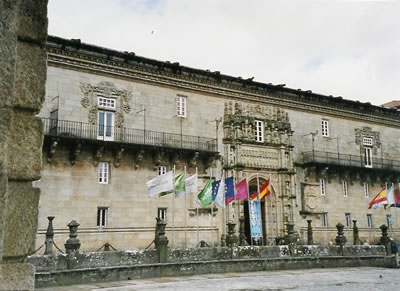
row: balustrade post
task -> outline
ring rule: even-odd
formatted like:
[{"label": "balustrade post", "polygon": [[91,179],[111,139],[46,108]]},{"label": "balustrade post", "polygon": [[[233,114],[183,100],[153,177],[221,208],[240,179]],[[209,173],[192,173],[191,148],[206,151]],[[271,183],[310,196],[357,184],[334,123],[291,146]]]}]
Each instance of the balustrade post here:
[{"label": "balustrade post", "polygon": [[391,255],[391,249],[390,238],[388,236],[388,226],[387,226],[384,224],[380,226],[380,227],[382,234],[382,235],[380,239],[380,244],[385,246],[386,252],[387,255]]},{"label": "balustrade post", "polygon": [[45,255],[49,255],[53,254],[53,248],[52,250],[54,238],[54,232],[52,222],[55,217],[53,216],[48,216],[48,227],[46,233],[45,247],[45,251],[44,253]]},{"label": "balustrade post", "polygon": [[69,232],[70,230],[69,236],[70,238],[66,241],[65,245],[66,253],[70,256],[75,256],[75,254],[79,253],[79,249],[81,245],[79,239],[77,239],[78,234],[77,231],[80,224],[77,221],[73,220],[67,225],[69,228]]}]

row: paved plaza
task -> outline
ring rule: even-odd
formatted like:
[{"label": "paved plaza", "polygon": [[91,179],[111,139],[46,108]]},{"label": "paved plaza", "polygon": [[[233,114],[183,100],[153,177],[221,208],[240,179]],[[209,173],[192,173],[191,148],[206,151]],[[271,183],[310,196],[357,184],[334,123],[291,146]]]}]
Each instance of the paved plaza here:
[{"label": "paved plaza", "polygon": [[348,291],[355,290],[359,291],[376,290],[400,290],[400,269],[374,268],[365,267],[363,268],[310,269],[304,270],[290,270],[267,272],[211,274],[183,277],[169,277],[102,283],[37,289],[43,291],[84,291],[91,290],[114,291],[147,290],[161,290],[165,291],[172,290],[271,290],[309,290],[313,291],[334,290],[344,290]]}]

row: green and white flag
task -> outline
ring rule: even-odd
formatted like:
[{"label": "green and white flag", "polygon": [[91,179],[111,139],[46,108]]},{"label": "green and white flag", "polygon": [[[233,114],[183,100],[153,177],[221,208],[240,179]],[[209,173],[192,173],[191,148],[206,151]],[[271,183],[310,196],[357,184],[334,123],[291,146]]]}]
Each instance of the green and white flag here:
[{"label": "green and white flag", "polygon": [[151,197],[155,195],[165,191],[169,191],[173,190],[174,186],[173,181],[173,171],[170,171],[165,174],[157,176],[151,180],[147,182],[146,182],[148,189],[148,196]]},{"label": "green and white flag", "polygon": [[203,207],[206,207],[212,203],[212,179],[210,178],[205,186],[202,191],[198,194],[198,198],[200,201]]},{"label": "green and white flag", "polygon": [[186,193],[185,192],[184,173],[179,173],[174,177],[173,182],[174,186],[173,190],[160,193],[160,197],[170,194],[174,192],[176,193],[176,197],[182,196]]}]

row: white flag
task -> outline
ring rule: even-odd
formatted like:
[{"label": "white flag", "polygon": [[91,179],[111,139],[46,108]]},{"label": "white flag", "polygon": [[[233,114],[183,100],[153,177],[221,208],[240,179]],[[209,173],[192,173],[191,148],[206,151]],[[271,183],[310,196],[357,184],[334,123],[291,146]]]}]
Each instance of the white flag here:
[{"label": "white flag", "polygon": [[217,191],[217,194],[214,201],[215,201],[215,204],[221,208],[225,208],[225,182],[224,177],[222,177]]},{"label": "white flag", "polygon": [[388,190],[387,188],[387,203],[389,206],[389,207],[393,204],[395,204],[395,200],[393,188],[391,186]]},{"label": "white flag", "polygon": [[160,175],[147,182],[146,182],[148,189],[148,196],[151,197],[158,194],[162,192],[170,191],[174,189],[173,176],[173,171],[170,171],[165,174],[161,175]]},{"label": "white flag", "polygon": [[198,180],[197,173],[185,179],[185,190],[186,194],[195,193],[199,192],[198,191]]}]

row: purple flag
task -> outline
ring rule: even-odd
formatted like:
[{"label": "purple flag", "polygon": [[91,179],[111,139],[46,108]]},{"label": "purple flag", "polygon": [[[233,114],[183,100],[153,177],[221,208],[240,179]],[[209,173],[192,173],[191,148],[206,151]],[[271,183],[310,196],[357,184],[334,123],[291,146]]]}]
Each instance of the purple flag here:
[{"label": "purple flag", "polygon": [[244,200],[248,199],[247,181],[247,179],[246,178],[241,181],[235,184],[236,192],[236,200]]}]

